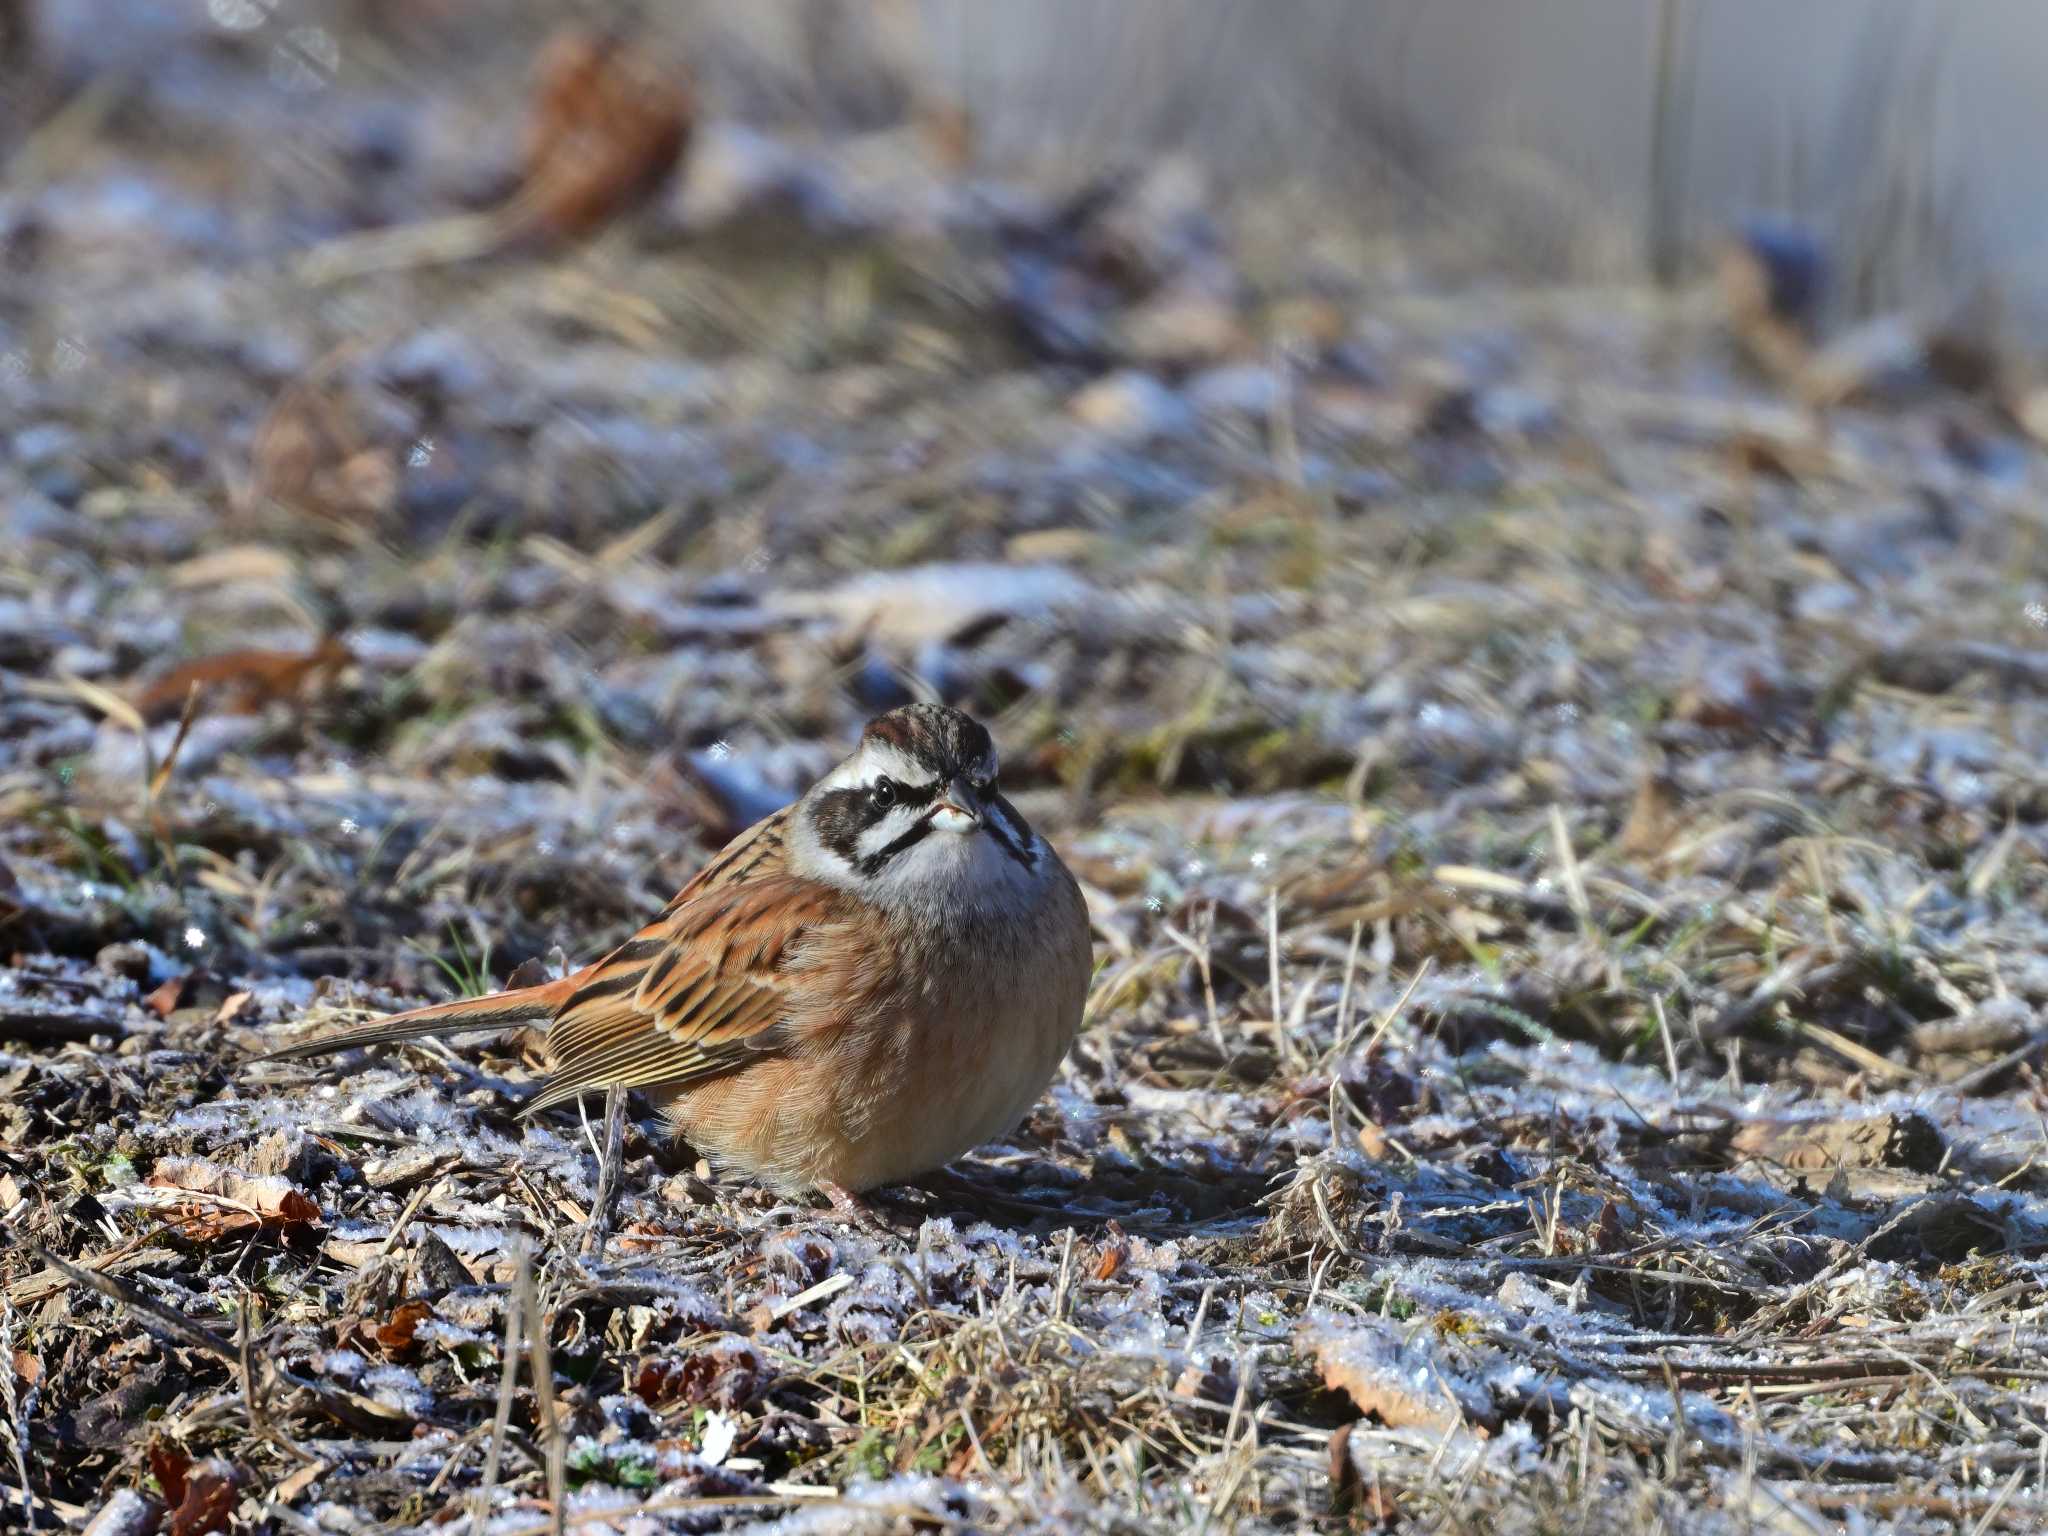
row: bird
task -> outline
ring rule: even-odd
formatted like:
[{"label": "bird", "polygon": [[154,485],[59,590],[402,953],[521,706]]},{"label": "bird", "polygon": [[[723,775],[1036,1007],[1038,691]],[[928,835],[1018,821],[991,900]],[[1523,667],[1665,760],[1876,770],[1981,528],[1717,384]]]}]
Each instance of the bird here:
[{"label": "bird", "polygon": [[1094,965],[1086,901],[1068,868],[1000,790],[998,753],[990,733],[962,710],[914,702],[869,719],[854,750],[796,801],[739,833],[639,932],[589,965],[542,984],[414,1009],[285,1046],[265,1059],[304,1057],[426,1036],[544,1024],[552,1072],[527,1114],[610,1087],[641,1089],[673,1129],[722,1173],[745,1175],[787,1196],[815,1190],[845,1217],[873,1220],[862,1194],[930,1171],[1015,1127],[1048,1086],[1080,1028]]}]

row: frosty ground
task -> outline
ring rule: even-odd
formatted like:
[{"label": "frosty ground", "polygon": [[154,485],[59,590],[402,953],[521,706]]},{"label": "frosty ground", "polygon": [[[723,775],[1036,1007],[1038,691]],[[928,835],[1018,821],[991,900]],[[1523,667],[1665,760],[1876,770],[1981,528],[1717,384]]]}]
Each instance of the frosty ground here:
[{"label": "frosty ground", "polygon": [[[1909,342],[1817,397],[1744,342],[1723,292],[1431,282],[1417,252],[1280,233],[1302,204],[1227,209],[1188,165],[1149,162],[1096,189],[965,176],[909,129],[801,146],[707,121],[686,181],[640,219],[570,251],[359,274],[334,260],[360,224],[434,209],[437,175],[478,174],[458,104],[396,107],[344,72],[321,97],[312,169],[261,147],[306,109],[290,81],[233,52],[173,60],[47,136],[3,215],[0,503],[0,1394],[10,1523],[177,1507],[181,1530],[548,1529],[554,1489],[574,1529],[2027,1531],[2048,1522],[2041,1025],[2048,796],[2042,470],[2016,365]],[[523,1035],[277,1066],[250,1058],[307,1030],[592,957],[634,930],[730,835],[801,790],[882,706],[930,693],[990,721],[1016,798],[1085,884],[1101,961],[1087,1032],[1017,1135],[885,1200],[886,1238],[723,1181],[630,1104],[617,1177],[603,1190],[603,1108],[519,1118],[544,1057]]]}]

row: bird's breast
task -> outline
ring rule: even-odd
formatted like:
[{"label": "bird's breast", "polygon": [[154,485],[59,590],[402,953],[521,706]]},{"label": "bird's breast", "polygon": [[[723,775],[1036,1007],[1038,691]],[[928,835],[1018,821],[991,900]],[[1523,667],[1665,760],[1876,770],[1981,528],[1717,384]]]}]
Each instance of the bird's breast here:
[{"label": "bird's breast", "polygon": [[923,1173],[1016,1126],[1049,1083],[1078,1029],[1091,968],[1087,929],[1076,891],[1070,904],[1026,920],[969,913],[909,933],[878,928],[861,966],[849,955],[817,957],[819,967],[847,966],[829,990],[834,1001],[794,1029],[787,1054],[684,1092],[670,1112],[693,1142],[749,1173],[789,1186],[829,1181],[857,1191]]}]

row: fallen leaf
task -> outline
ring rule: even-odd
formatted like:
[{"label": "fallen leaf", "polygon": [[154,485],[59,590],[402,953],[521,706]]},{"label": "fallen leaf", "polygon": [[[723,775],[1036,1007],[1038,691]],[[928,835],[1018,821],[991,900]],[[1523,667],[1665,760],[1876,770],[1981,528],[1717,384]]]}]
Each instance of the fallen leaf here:
[{"label": "fallen leaf", "polygon": [[1591,1250],[1597,1253],[1614,1253],[1627,1246],[1627,1223],[1616,1204],[1610,1200],[1604,1202],[1589,1235]]},{"label": "fallen leaf", "polygon": [[616,1239],[617,1246],[624,1252],[659,1252],[668,1250],[668,1240],[676,1236],[672,1229],[656,1222],[641,1220],[626,1225]]},{"label": "fallen leaf", "polygon": [[182,973],[163,982],[143,998],[142,1004],[160,1019],[164,1019],[181,1006],[192,973]]},{"label": "fallen leaf", "polygon": [[235,544],[216,549],[180,562],[164,572],[168,585],[177,590],[202,589],[231,584],[261,585],[283,590],[292,582],[296,567],[293,558],[282,550],[259,544]]},{"label": "fallen leaf", "polygon": [[396,1357],[407,1353],[415,1346],[415,1334],[419,1324],[432,1316],[432,1307],[427,1301],[415,1299],[402,1302],[393,1312],[389,1320],[375,1326],[372,1331],[377,1343],[387,1354]]},{"label": "fallen leaf", "polygon": [[11,1363],[14,1376],[23,1387],[33,1388],[40,1383],[43,1373],[39,1359],[27,1349],[15,1349],[12,1354]]},{"label": "fallen leaf", "polygon": [[652,1408],[677,1402],[706,1403],[732,1412],[753,1404],[771,1383],[763,1379],[751,1354],[705,1349],[678,1361],[657,1357],[643,1361],[634,1374],[632,1391]]},{"label": "fallen leaf", "polygon": [[147,1457],[151,1472],[164,1499],[174,1507],[182,1503],[186,1492],[186,1477],[192,1461],[182,1451],[159,1440],[152,1440],[147,1449]]},{"label": "fallen leaf", "polygon": [[1368,1122],[1359,1125],[1356,1135],[1360,1150],[1365,1157],[1376,1162],[1385,1161],[1391,1149],[1391,1144],[1383,1129]]},{"label": "fallen leaf", "polygon": [[260,1230],[286,1235],[312,1227],[320,1222],[319,1205],[282,1175],[252,1176],[243,1171],[196,1158],[168,1158],[160,1160],[145,1182],[146,1187],[169,1191],[184,1198],[165,1201],[166,1220],[192,1242],[208,1242],[232,1233]]},{"label": "fallen leaf", "polygon": [[212,1021],[216,1026],[234,1023],[245,1013],[250,1011],[254,994],[246,990],[229,994],[222,1002]]},{"label": "fallen leaf", "polygon": [[134,709],[151,724],[178,716],[194,686],[200,690],[204,702],[216,712],[256,714],[273,702],[298,697],[310,687],[326,687],[353,657],[345,641],[328,635],[307,653],[256,649],[233,651],[181,664],[133,694]]},{"label": "fallen leaf", "polygon": [[1678,798],[1676,784],[1668,774],[1647,770],[1639,778],[1627,817],[1617,839],[1616,850],[1628,858],[1647,859],[1659,856],[1670,846],[1674,838],[1678,819]]},{"label": "fallen leaf", "polygon": [[183,1482],[183,1494],[172,1509],[167,1527],[168,1536],[210,1536],[227,1530],[239,1496],[240,1473],[228,1462],[216,1458],[187,1466]]},{"label": "fallen leaf", "polygon": [[1374,1415],[1388,1428],[1418,1426],[1439,1434],[1460,1427],[1484,1436],[1498,1417],[1485,1388],[1446,1369],[1427,1334],[1404,1335],[1393,1323],[1370,1317],[1359,1322],[1316,1321],[1302,1325],[1296,1341],[1312,1354],[1326,1387],[1347,1394],[1361,1412]]},{"label": "fallen leaf", "polygon": [[1115,1222],[1108,1223],[1108,1236],[1103,1246],[1094,1269],[1094,1278],[1098,1281],[1108,1281],[1121,1269],[1129,1254],[1129,1245],[1124,1234]]},{"label": "fallen leaf", "polygon": [[657,65],[632,36],[619,32],[599,33],[572,26],[555,33],[541,53],[525,151],[523,181],[508,210],[511,233],[564,241],[588,235],[650,197],[659,189],[682,157],[690,138],[695,104],[674,66]]}]

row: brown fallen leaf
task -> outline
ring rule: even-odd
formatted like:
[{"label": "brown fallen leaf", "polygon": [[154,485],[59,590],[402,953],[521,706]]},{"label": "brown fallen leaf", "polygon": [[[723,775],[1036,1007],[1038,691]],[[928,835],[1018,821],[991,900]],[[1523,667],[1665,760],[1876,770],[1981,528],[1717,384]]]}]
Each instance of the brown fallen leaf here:
[{"label": "brown fallen leaf", "polygon": [[674,1230],[657,1222],[638,1220],[624,1226],[616,1240],[617,1247],[626,1252],[665,1252],[676,1234]]},{"label": "brown fallen leaf", "polygon": [[979,128],[973,113],[965,104],[946,99],[926,98],[915,104],[912,114],[913,125],[919,137],[938,164],[955,175],[964,177],[973,169],[979,145]]},{"label": "brown fallen leaf", "polygon": [[1113,1220],[1108,1223],[1107,1235],[1093,1272],[1094,1280],[1107,1282],[1121,1269],[1129,1254],[1129,1245],[1124,1233]]},{"label": "brown fallen leaf", "polygon": [[216,1025],[233,1024],[246,1013],[252,1011],[253,993],[245,990],[230,994],[223,1000],[212,1021]]},{"label": "brown fallen leaf", "polygon": [[1484,1437],[1499,1420],[1485,1389],[1443,1368],[1428,1334],[1404,1334],[1394,1323],[1370,1317],[1358,1322],[1310,1321],[1297,1332],[1297,1345],[1312,1355],[1327,1388],[1344,1392],[1362,1412],[1374,1415],[1389,1428],[1417,1426],[1439,1433],[1462,1427]]},{"label": "brown fallen leaf", "polygon": [[166,1528],[168,1536],[214,1536],[229,1529],[232,1515],[239,1498],[241,1473],[231,1464],[216,1457],[189,1465],[184,1474],[182,1496],[172,1509]]},{"label": "brown fallen leaf", "polygon": [[683,156],[690,137],[695,107],[687,84],[674,67],[657,66],[640,41],[625,32],[596,32],[573,26],[558,31],[540,52],[533,108],[528,124],[522,184],[506,210],[508,237],[534,236],[554,242],[584,237],[654,195]]},{"label": "brown fallen leaf", "polygon": [[187,1473],[192,1460],[179,1449],[160,1440],[153,1439],[147,1447],[147,1458],[151,1472],[164,1499],[174,1508],[185,1498]]},{"label": "brown fallen leaf", "polygon": [[387,1321],[376,1325],[370,1330],[378,1346],[387,1354],[395,1358],[409,1353],[416,1345],[415,1334],[418,1326],[432,1316],[432,1305],[424,1300],[414,1299],[400,1303]]},{"label": "brown fallen leaf", "polygon": [[308,689],[328,686],[353,657],[345,640],[327,635],[311,650],[304,653],[256,649],[232,651],[182,664],[133,693],[135,711],[152,724],[178,716],[194,686],[200,689],[204,703],[216,712],[256,713],[276,701],[297,697]]},{"label": "brown fallen leaf", "polygon": [[652,1408],[679,1402],[706,1403],[728,1412],[754,1403],[772,1382],[762,1379],[751,1356],[704,1349],[679,1360],[657,1356],[642,1360],[632,1375],[632,1391]]},{"label": "brown fallen leaf", "polygon": [[198,1158],[168,1158],[160,1160],[145,1182],[148,1187],[177,1192],[188,1198],[166,1203],[166,1220],[190,1241],[208,1242],[229,1234],[257,1230],[289,1235],[319,1224],[321,1216],[318,1204],[281,1175],[258,1176]]},{"label": "brown fallen leaf", "polygon": [[142,1005],[161,1019],[166,1019],[180,1007],[193,974],[188,972],[169,978],[154,989],[142,999]]},{"label": "brown fallen leaf", "polygon": [[1588,1233],[1589,1247],[1595,1253],[1615,1253],[1628,1245],[1628,1224],[1619,1207],[1611,1200],[1603,1201],[1600,1212]]}]

